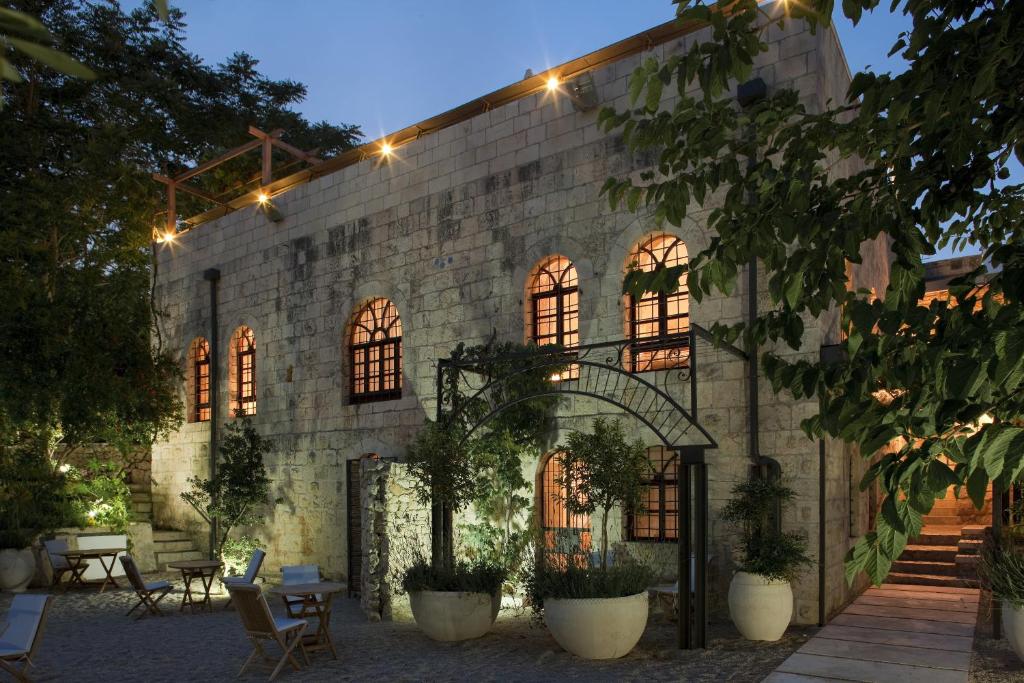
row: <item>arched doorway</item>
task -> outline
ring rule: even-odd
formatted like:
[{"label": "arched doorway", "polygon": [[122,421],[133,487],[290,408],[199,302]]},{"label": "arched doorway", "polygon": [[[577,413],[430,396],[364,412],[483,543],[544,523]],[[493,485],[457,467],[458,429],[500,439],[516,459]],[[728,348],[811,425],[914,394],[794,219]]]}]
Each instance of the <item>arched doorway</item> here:
[{"label": "arched doorway", "polygon": [[570,557],[579,557],[585,561],[586,554],[590,552],[592,545],[592,533],[589,514],[573,514],[566,508],[565,501],[568,495],[564,482],[562,463],[558,456],[560,451],[552,451],[543,458],[536,487],[538,499],[537,507],[545,546],[544,550],[548,559],[558,564],[567,562]]}]

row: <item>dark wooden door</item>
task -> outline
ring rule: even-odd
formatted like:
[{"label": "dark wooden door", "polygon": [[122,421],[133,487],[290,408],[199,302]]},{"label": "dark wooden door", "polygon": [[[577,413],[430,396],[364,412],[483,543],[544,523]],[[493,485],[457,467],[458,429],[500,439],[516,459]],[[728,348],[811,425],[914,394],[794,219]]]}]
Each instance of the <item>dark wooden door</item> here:
[{"label": "dark wooden door", "polygon": [[348,460],[346,477],[347,491],[347,521],[348,569],[348,592],[350,596],[360,595],[361,587],[362,553],[361,506],[360,459]]}]

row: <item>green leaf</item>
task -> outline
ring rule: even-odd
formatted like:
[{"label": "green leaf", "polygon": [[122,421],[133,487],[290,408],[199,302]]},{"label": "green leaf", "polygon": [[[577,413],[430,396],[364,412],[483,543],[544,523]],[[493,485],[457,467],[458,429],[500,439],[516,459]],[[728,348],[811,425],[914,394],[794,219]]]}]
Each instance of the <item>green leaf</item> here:
[{"label": "green leaf", "polygon": [[53,68],[60,72],[70,76],[91,80],[96,78],[96,74],[90,69],[64,53],[49,47],[25,40],[8,36],[6,40],[16,49]]},{"label": "green leaf", "polygon": [[982,509],[984,505],[985,499],[988,489],[989,479],[985,472],[984,468],[979,467],[972,471],[967,480],[967,493],[977,509]]}]

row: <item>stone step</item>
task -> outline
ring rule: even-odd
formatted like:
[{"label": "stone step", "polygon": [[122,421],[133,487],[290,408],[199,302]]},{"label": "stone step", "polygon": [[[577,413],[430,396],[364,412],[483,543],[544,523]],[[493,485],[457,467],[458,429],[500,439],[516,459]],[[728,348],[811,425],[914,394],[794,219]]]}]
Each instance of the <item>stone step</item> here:
[{"label": "stone step", "polygon": [[184,531],[163,529],[157,530],[153,530],[153,536],[154,542],[186,540],[190,540],[190,536]]},{"label": "stone step", "polygon": [[939,562],[954,562],[958,552],[958,547],[955,545],[946,546],[932,545],[908,545],[898,560],[913,560]]},{"label": "stone step", "polygon": [[916,545],[937,546],[955,546],[959,541],[961,537],[960,533],[951,529],[940,527],[941,530],[923,529],[920,535],[911,539],[912,543]]},{"label": "stone step", "polygon": [[980,551],[983,545],[983,540],[979,538],[961,538],[958,544],[958,554],[963,555],[977,555]]},{"label": "stone step", "polygon": [[177,552],[194,550],[195,546],[192,540],[188,539],[183,540],[163,541],[154,541],[154,549],[156,553],[167,552]]},{"label": "stone step", "polygon": [[892,567],[892,571],[905,574],[936,575],[941,575],[958,576],[958,571],[955,561],[947,562],[939,562],[912,560],[901,560],[893,562]]},{"label": "stone step", "polygon": [[135,500],[131,500],[131,512],[134,512],[142,514],[148,514],[152,512],[153,507],[151,502],[142,502]]},{"label": "stone step", "polygon": [[955,526],[960,524],[959,516],[955,514],[936,514],[935,511],[923,517],[923,521],[926,526],[932,525],[945,526]]},{"label": "stone step", "polygon": [[983,539],[988,527],[983,525],[967,525],[962,528],[961,534],[963,538],[978,539]]},{"label": "stone step", "polygon": [[977,588],[977,582],[962,577],[942,575],[914,574],[908,574],[900,572],[891,572],[886,578],[886,582],[892,584],[916,585],[929,586],[937,586],[955,588]]},{"label": "stone step", "polygon": [[973,578],[977,576],[977,568],[981,558],[977,555],[958,555],[955,559],[955,563],[958,568],[960,575]]},{"label": "stone step", "polygon": [[188,550],[190,551],[172,552],[155,552],[155,558],[158,569],[165,572],[167,563],[180,561],[205,559],[204,554],[197,550]]},{"label": "stone step", "polygon": [[129,490],[134,494],[139,493],[144,493],[149,494],[151,491],[151,486],[148,484],[143,484],[129,483],[128,486]]}]

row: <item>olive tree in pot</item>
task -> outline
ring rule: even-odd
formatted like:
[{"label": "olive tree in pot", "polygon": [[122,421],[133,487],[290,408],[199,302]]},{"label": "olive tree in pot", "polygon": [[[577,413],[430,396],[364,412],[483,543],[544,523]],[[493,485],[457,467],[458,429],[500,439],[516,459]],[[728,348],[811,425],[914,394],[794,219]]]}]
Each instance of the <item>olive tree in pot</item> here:
[{"label": "olive tree in pot", "polygon": [[650,570],[635,564],[608,566],[608,521],[612,508],[639,509],[642,502],[643,482],[650,469],[645,447],[639,442],[628,443],[620,422],[596,418],[590,434],[573,430],[557,456],[561,462],[560,489],[565,492],[564,503],[569,513],[578,515],[599,513],[601,526],[599,567],[578,567],[573,558],[540,559],[532,584],[533,604],[543,608],[544,620],[556,641],[569,652],[588,659],[609,659],[627,655],[640,639],[647,625]]},{"label": "olive tree in pot", "polygon": [[[500,607],[500,590],[506,574],[502,568],[488,563],[467,564],[442,557],[432,565],[419,558],[404,573],[402,587],[409,595],[411,608],[417,625],[431,638],[441,641],[458,641],[481,637],[493,625]],[[460,430],[447,421],[439,423],[428,421],[416,436],[407,453],[406,464],[415,480],[417,497],[424,504],[439,503],[457,512],[474,500],[479,484],[479,460],[475,451],[464,443]]]},{"label": "olive tree in pot", "polygon": [[989,590],[993,598],[1000,601],[1003,631],[1012,648],[1019,658],[1024,660],[1024,550],[1016,545],[1012,540],[1012,535],[999,543],[990,536],[983,546],[980,559],[979,574],[985,588]]},{"label": "olive tree in pot", "polygon": [[751,640],[775,641],[782,637],[791,620],[793,611],[793,597],[791,582],[798,574],[801,566],[811,563],[806,554],[806,542],[800,535],[782,532],[772,520],[782,506],[793,499],[795,493],[776,480],[754,478],[734,486],[732,498],[722,511],[721,518],[737,527],[740,533],[740,556],[737,570],[730,584],[728,599],[731,618],[742,636]]}]

